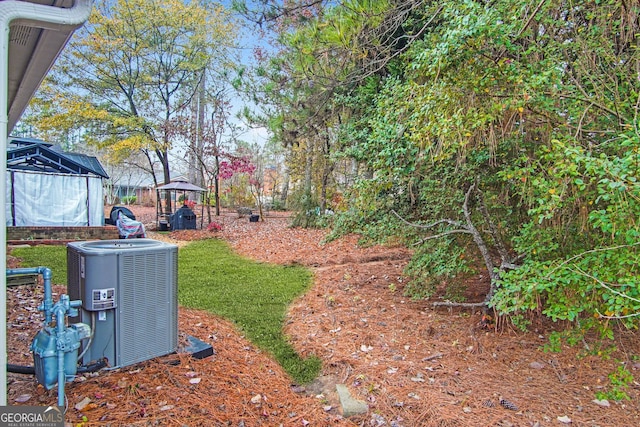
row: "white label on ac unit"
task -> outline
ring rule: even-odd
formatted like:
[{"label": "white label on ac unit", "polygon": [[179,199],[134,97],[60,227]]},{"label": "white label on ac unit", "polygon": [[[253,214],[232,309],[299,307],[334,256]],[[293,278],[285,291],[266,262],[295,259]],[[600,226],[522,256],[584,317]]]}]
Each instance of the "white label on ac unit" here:
[{"label": "white label on ac unit", "polygon": [[97,311],[109,309],[116,307],[115,294],[115,288],[106,288],[104,289],[94,289],[92,292],[92,309]]},{"label": "white label on ac unit", "polygon": [[107,317],[107,315],[106,311],[99,311],[98,314],[98,320],[101,321],[106,321]]},{"label": "white label on ac unit", "polygon": [[81,256],[80,259],[80,278],[84,279],[85,277],[85,257]]}]

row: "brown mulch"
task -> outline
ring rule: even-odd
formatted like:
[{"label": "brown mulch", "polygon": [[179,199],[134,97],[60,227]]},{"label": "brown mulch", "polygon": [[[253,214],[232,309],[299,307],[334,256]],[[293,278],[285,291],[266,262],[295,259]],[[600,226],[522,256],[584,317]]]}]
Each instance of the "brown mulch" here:
[{"label": "brown mulch", "polygon": [[[254,224],[232,212],[216,219],[224,228],[218,233],[188,230],[164,234],[150,232],[150,237],[182,244],[195,239],[214,237],[227,240],[238,253],[260,261],[309,266],[314,272],[314,287],[291,306],[284,330],[301,355],[316,355],[324,361],[321,376],[314,384],[295,386],[274,360],[247,341],[229,322],[204,312],[179,309],[179,331],[211,344],[216,354],[200,361],[184,354],[164,356],[135,366],[80,376],[65,388],[68,403],[67,420],[74,425],[93,426],[173,425],[178,426],[479,426],[556,426],[570,418],[573,426],[640,426],[640,342],[637,332],[621,331],[608,358],[579,354],[585,347],[565,348],[562,353],[547,353],[542,350],[554,325],[538,324],[525,334],[508,327],[505,323],[487,328],[481,321],[481,314],[459,309],[432,309],[427,301],[414,301],[403,296],[403,268],[410,254],[404,247],[359,247],[356,235],[323,244],[326,231],[288,228],[289,216],[270,212],[263,221]],[[35,309],[42,299],[40,287],[25,285],[8,289],[8,362],[32,364],[28,346],[42,322],[40,313]],[[57,389],[46,391],[31,376],[8,374],[8,404],[48,405],[57,403]],[[637,377],[626,390],[631,400],[595,404],[596,392],[612,390],[608,376],[622,364]],[[335,392],[335,383],[345,384],[354,397],[369,404],[369,413],[344,419]],[[133,207],[132,211],[153,229],[153,212]],[[481,291],[486,284],[477,277],[472,287]],[[83,410],[74,407],[86,397],[91,401]],[[55,286],[56,294],[64,292],[64,286]],[[9,257],[10,267],[18,261]]]}]

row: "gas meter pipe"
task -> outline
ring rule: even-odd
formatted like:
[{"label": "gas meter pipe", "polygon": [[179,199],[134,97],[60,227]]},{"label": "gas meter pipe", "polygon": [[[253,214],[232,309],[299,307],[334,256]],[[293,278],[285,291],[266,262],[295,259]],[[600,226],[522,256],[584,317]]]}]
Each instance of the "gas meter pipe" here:
[{"label": "gas meter pipe", "polygon": [[61,299],[54,307],[56,319],[57,340],[56,347],[58,367],[58,406],[65,407],[65,401],[64,386],[66,381],[65,364],[65,355],[66,351],[70,351],[66,347],[64,336],[66,328],[65,323],[65,317],[71,308],[76,308],[81,306],[81,301],[69,301],[69,297],[66,295],[61,295]]},{"label": "gas meter pipe", "polygon": [[45,325],[48,325],[52,319],[52,308],[54,304],[53,302],[51,281],[52,275],[51,268],[39,266],[41,267],[29,268],[7,269],[6,272],[6,276],[34,274],[42,275],[44,283],[44,300],[42,304],[38,309],[45,312]]}]

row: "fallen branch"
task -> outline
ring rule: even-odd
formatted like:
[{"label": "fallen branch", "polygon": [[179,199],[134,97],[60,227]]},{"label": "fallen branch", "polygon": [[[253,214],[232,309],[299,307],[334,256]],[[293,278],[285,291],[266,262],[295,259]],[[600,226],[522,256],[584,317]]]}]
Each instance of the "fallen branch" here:
[{"label": "fallen branch", "polygon": [[434,354],[426,357],[421,360],[423,362],[432,360],[443,357],[445,355],[442,353],[436,353]]},{"label": "fallen branch", "polygon": [[481,307],[486,307],[487,303],[483,301],[484,302],[470,303],[459,302],[445,301],[437,301],[439,302],[434,302],[431,304],[435,307],[443,306],[446,307],[466,307],[470,308]]},{"label": "fallen branch", "polygon": [[[456,228],[443,231],[423,238],[414,245],[419,245],[429,240],[437,239],[454,234],[470,234],[481,255],[490,278],[490,287],[483,302],[474,303],[436,302],[432,303],[434,307],[442,306],[449,307],[479,307],[486,311],[496,290],[497,283],[502,272],[509,269],[514,270],[520,267],[515,262],[519,257],[514,260],[510,255],[501,237],[497,226],[492,220],[484,200],[482,192],[475,183],[470,185],[466,192],[462,206],[464,221],[459,221],[447,218],[438,220],[427,224],[416,223],[408,221],[394,210],[390,211],[403,223],[414,228],[425,229],[432,229],[443,224]],[[474,192],[478,203],[477,208],[489,226],[489,233],[500,256],[501,263],[498,269],[492,258],[491,253],[482,235],[475,225],[472,216],[472,210],[470,206]]]}]

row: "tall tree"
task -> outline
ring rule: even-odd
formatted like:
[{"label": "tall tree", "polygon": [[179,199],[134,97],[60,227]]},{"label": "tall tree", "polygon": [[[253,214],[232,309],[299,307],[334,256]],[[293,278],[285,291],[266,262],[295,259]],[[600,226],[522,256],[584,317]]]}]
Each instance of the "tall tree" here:
[{"label": "tall tree", "polygon": [[[185,2],[178,0],[119,0],[100,4],[91,17],[89,23],[72,43],[55,76],[56,87],[67,89],[54,96],[59,111],[39,123],[44,128],[82,127],[86,130],[84,137],[87,142],[118,151],[142,150],[151,165],[156,157],[162,165],[162,183],[170,182],[170,150],[175,142],[174,121],[183,113],[197,96],[205,70],[213,65],[225,67],[229,48],[234,44],[234,24],[228,12],[219,5],[206,2]],[[161,181],[153,174],[155,183]]]}]

